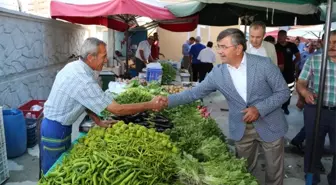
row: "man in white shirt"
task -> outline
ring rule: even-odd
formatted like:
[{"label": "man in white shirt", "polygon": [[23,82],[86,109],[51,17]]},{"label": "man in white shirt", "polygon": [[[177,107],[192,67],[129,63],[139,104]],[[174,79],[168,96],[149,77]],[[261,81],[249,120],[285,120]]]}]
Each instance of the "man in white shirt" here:
[{"label": "man in white shirt", "polygon": [[190,103],[196,100],[200,99],[217,90],[223,94],[229,106],[229,137],[235,141],[236,150],[238,157],[243,157],[247,159],[248,168],[252,171],[257,163],[259,150],[262,150],[265,157],[266,164],[265,175],[265,185],[283,185],[284,175],[284,137],[288,129],[288,125],[285,117],[281,109],[281,105],[289,98],[290,92],[284,79],[279,69],[268,58],[250,54],[244,52],[246,49],[246,42],[244,33],[235,28],[230,28],[221,32],[217,38],[217,52],[223,64],[214,67],[202,82],[195,87],[176,94],[172,94],[167,97],[161,97],[161,101],[165,103],[169,108],[184,104]]},{"label": "man in white shirt", "polygon": [[263,22],[257,21],[253,22],[250,26],[249,33],[249,41],[247,41],[247,48],[246,52],[252,54],[271,58],[271,60],[276,66],[277,64],[277,56],[275,48],[276,47],[272,44],[263,40],[265,33],[266,29],[266,25]]},{"label": "man in white shirt", "polygon": [[136,56],[135,66],[136,64],[136,70],[138,73],[142,71],[142,69],[146,67],[146,63],[147,64],[154,61],[151,55],[151,47],[154,41],[154,37],[153,36],[149,36],[148,39],[140,42],[136,52],[135,58]]},{"label": "man in white shirt", "polygon": [[205,49],[201,50],[200,54],[199,54],[197,59],[201,61],[202,69],[201,67],[200,73],[199,82],[203,81],[207,73],[208,73],[212,70],[213,66],[213,63],[216,62],[216,57],[215,53],[212,49],[213,45],[213,42],[209,41],[207,44],[207,46]]}]

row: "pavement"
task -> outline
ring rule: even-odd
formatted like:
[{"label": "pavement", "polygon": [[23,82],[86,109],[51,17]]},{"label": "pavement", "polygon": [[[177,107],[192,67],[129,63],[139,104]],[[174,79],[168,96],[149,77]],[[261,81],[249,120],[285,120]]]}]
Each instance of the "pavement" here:
[{"label": "pavement", "polygon": [[[290,146],[289,142],[299,131],[303,125],[303,117],[302,112],[298,111],[295,105],[297,100],[297,96],[294,93],[289,110],[290,110],[290,114],[286,117],[289,124],[289,130],[285,137],[286,138],[285,153],[285,180],[284,185],[304,185],[303,156],[296,152],[294,147]],[[10,178],[5,183],[5,185],[36,185],[38,180],[38,172],[39,168],[38,159],[39,148],[36,145],[35,147],[28,149],[26,153],[20,157],[8,160],[8,162],[10,173]],[[219,92],[215,92],[203,99],[208,108],[211,112],[211,116],[217,121],[218,125],[226,136],[228,136],[228,112],[220,110],[229,108],[228,107],[223,96]],[[253,173],[257,178],[261,184],[264,184],[265,170],[265,162],[262,153],[259,154],[257,166]],[[332,156],[324,156],[322,161],[327,173],[331,170]],[[78,135],[78,129],[80,121],[77,121],[73,126],[73,131],[72,138],[75,139]],[[326,175],[324,173],[321,177],[321,181],[320,185],[327,185]],[[325,146],[329,146],[328,137]],[[233,142],[229,140],[229,144],[233,144]],[[234,150],[234,146],[230,148]]]}]

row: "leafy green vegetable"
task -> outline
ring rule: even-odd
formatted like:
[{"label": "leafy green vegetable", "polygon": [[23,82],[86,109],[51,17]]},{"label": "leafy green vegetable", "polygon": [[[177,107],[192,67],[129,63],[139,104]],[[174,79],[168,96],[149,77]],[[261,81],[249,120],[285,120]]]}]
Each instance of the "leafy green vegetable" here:
[{"label": "leafy green vegetable", "polygon": [[145,89],[143,88],[130,88],[116,97],[115,101],[120,104],[124,104],[137,103],[150,101],[153,97],[154,96]]},{"label": "leafy green vegetable", "polygon": [[175,80],[176,76],[176,70],[170,63],[163,61],[159,62],[161,63],[163,72],[162,79],[162,84],[170,84],[171,82]]}]

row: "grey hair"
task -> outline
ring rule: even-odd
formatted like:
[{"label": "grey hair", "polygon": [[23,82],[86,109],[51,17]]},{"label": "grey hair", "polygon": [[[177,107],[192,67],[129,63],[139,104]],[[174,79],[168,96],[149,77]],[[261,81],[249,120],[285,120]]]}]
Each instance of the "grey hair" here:
[{"label": "grey hair", "polygon": [[236,28],[230,28],[225,30],[221,32],[220,32],[217,38],[217,42],[218,42],[226,37],[230,36],[232,40],[232,42],[235,46],[242,45],[243,47],[243,51],[246,51],[247,48],[246,43],[245,34],[240,30]]},{"label": "grey hair", "polygon": [[98,52],[98,47],[99,45],[103,45],[106,46],[106,43],[103,41],[93,37],[90,37],[86,39],[82,45],[80,51],[80,58],[84,61],[86,61],[89,54],[94,55],[92,56],[97,56]]},{"label": "grey hair", "polygon": [[250,25],[250,29],[253,29],[251,28],[255,29],[262,28],[265,34],[266,30],[266,26],[264,22],[260,21],[256,21],[254,22]]}]

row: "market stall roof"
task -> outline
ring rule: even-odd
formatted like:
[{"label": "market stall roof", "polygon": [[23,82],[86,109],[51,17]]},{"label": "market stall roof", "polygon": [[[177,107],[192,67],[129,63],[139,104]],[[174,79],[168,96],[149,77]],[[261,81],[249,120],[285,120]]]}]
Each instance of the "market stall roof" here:
[{"label": "market stall roof", "polygon": [[[301,28],[292,29],[288,31],[287,35],[289,36],[296,37],[303,37],[307,39],[317,39],[321,38],[324,32],[324,26],[322,23],[321,25],[309,26]],[[331,30],[335,30],[336,28],[336,22],[332,22],[334,23],[331,23]]]},{"label": "market stall roof", "polygon": [[[137,15],[151,18],[164,28],[169,28],[174,31],[189,31],[194,30],[197,26],[197,15],[182,19],[176,17],[168,10],[164,6],[166,5],[156,0],[79,0],[52,0],[50,8],[51,10],[51,17],[65,20],[73,23],[86,24],[86,25],[90,24],[103,25],[115,30],[121,31],[125,31],[130,28],[138,26],[136,20]],[[166,20],[176,20],[175,22],[165,23]]]},{"label": "market stall roof", "polygon": [[294,0],[290,1],[284,0],[239,0],[241,1],[233,0],[192,0],[173,4],[165,6],[177,17],[181,17],[199,14],[199,24],[218,26],[236,25],[239,21],[237,20],[241,19],[242,23],[249,23],[256,20],[264,21],[269,26],[302,25],[321,24],[320,17],[320,12],[318,6],[319,2],[315,0]]}]

